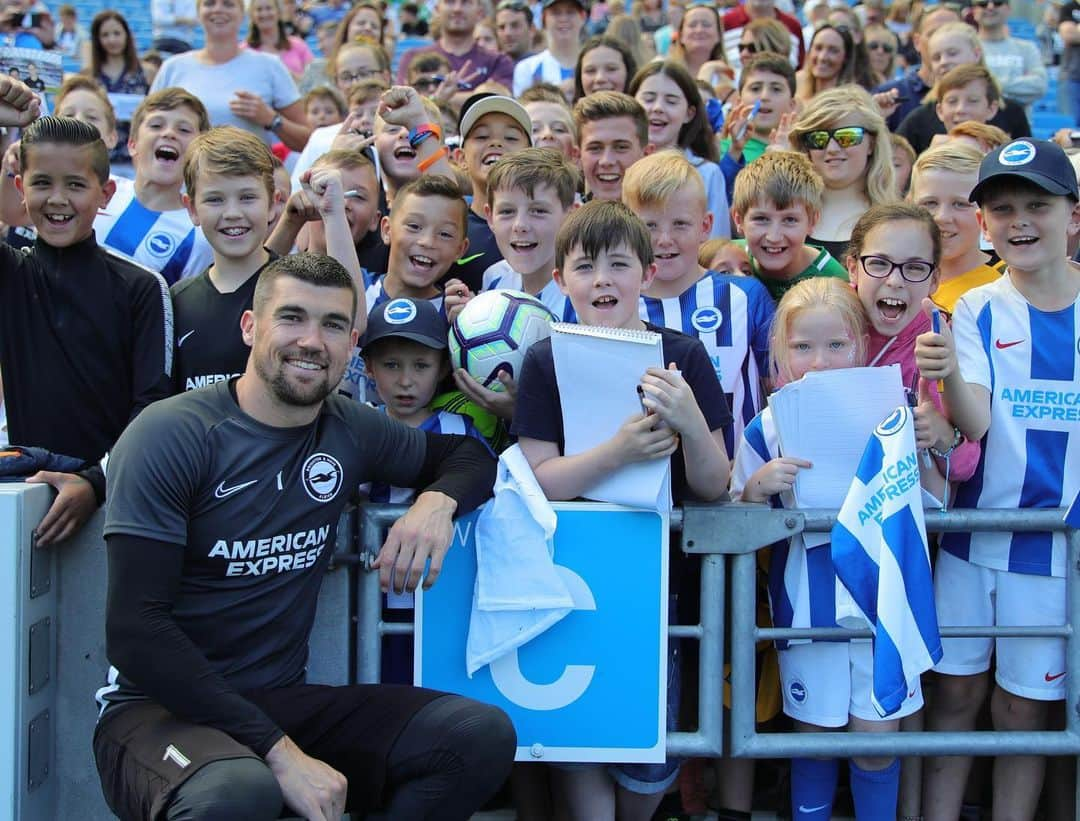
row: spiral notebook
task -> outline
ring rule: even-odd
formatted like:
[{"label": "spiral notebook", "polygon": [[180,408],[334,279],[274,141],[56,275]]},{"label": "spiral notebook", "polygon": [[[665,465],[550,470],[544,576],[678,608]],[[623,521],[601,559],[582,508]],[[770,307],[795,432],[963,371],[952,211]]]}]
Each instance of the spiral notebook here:
[{"label": "spiral notebook", "polygon": [[[627,418],[642,411],[636,388],[649,367],[664,367],[661,336],[656,332],[606,328],[565,323],[553,323],[551,336],[556,378],[561,400],[566,455],[574,455],[588,450],[612,438]],[[602,479],[583,494],[588,499],[665,512],[671,508],[670,457],[626,465]]]}]

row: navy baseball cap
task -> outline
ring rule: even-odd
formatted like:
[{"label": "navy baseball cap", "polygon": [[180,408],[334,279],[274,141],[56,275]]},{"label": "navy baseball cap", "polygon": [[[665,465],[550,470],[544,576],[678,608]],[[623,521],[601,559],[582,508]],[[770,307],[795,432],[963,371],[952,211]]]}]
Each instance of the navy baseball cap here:
[{"label": "navy baseball cap", "polygon": [[969,195],[969,201],[980,203],[980,194],[984,192],[984,186],[989,180],[1005,177],[1017,177],[1027,180],[1051,194],[1059,196],[1069,196],[1080,202],[1076,172],[1063,149],[1054,142],[1025,138],[1013,141],[995,150],[986,156],[980,166],[978,182]]},{"label": "navy baseball cap", "polygon": [[448,324],[433,304],[426,300],[415,300],[407,298],[398,298],[387,301],[375,308],[368,317],[367,329],[361,341],[361,348],[365,349],[378,340],[393,337],[408,339],[431,348],[442,350],[448,347]]},{"label": "navy baseball cap", "polygon": [[[588,12],[589,8],[587,0],[570,0],[580,7],[583,11]],[[542,5],[542,10],[545,10],[549,8],[560,0],[543,0]]]}]

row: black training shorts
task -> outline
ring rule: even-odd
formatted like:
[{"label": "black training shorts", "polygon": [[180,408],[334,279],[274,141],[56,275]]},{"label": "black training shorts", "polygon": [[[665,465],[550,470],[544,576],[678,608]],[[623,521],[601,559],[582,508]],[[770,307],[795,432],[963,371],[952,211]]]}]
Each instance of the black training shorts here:
[{"label": "black training shorts", "polygon": [[[408,721],[426,704],[446,694],[409,686],[380,685],[330,686],[302,685],[242,693],[265,712],[304,752],[341,772],[348,780],[347,810],[366,814],[384,802],[386,763],[391,748]],[[94,735],[94,752],[104,794],[110,809],[123,820],[156,819],[180,785],[206,764],[220,760],[259,756],[221,731],[179,720],[154,702],[134,701],[110,707],[99,722]]]}]

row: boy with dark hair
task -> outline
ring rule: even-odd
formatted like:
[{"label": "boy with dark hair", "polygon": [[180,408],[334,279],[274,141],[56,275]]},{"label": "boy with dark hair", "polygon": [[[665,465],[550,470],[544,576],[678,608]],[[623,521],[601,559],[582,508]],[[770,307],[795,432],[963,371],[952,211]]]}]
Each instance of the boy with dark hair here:
[{"label": "boy with dark hair", "polygon": [[[374,166],[365,153],[359,150],[333,149],[315,162],[312,170],[333,169],[340,173],[344,190],[345,214],[354,245],[379,226],[379,186]],[[326,226],[307,191],[301,189],[287,198],[282,218],[278,222],[267,242],[267,248],[281,256],[292,252],[294,244],[302,251],[324,254],[328,253]],[[370,276],[364,270],[364,286],[370,285]]]},{"label": "boy with dark hair", "polygon": [[629,167],[648,152],[648,118],[644,109],[636,99],[624,93],[611,91],[600,91],[582,98],[574,106],[573,114],[587,198],[620,201],[623,176]]},{"label": "boy with dark hair", "polygon": [[[365,297],[367,310],[372,311],[392,299],[404,298],[429,301],[443,313],[443,293],[436,285],[468,247],[467,230],[467,206],[454,180],[440,174],[422,176],[401,188],[395,198],[390,215],[382,218],[380,229],[383,241],[389,248],[388,272],[367,287]],[[374,383],[367,374],[364,360],[357,349],[352,358],[338,391],[359,401],[378,401],[378,394]]]},{"label": "boy with dark hair", "polygon": [[505,289],[520,290],[535,296],[562,321],[571,322],[576,320],[572,306],[552,278],[555,262],[555,245],[558,232],[574,205],[578,176],[576,170],[554,149],[530,148],[498,160],[490,172],[488,195],[484,210],[504,259],[490,267],[484,273],[483,290]]},{"label": "boy with dark hair", "polygon": [[73,119],[48,117],[35,121],[39,106],[32,90],[8,77],[0,77],[0,126],[24,128],[20,145],[20,172],[15,181],[38,235],[34,248],[21,253],[0,242],[0,299],[6,315],[0,326],[0,357],[9,440],[14,444],[37,446],[83,460],[87,468],[76,474],[42,472],[28,480],[51,484],[59,494],[36,530],[38,545],[48,544],[71,537],[105,499],[105,481],[100,462],[132,418],[149,404],[167,395],[171,355],[171,307],[163,279],[100,248],[94,238],[92,221],[113,194],[107,150],[96,128]]},{"label": "boy with dark hair", "polygon": [[[1080,230],[1077,178],[1062,148],[1051,142],[1025,139],[1011,142],[985,157],[970,199],[978,204],[980,226],[1008,267],[1002,278],[963,294],[956,305],[952,328],[918,336],[915,356],[923,379],[944,381],[944,402],[948,417],[956,425],[955,442],[984,440],[976,474],[959,488],[955,505],[961,508],[1057,508],[1070,503],[1080,490],[1080,425],[1075,406],[1077,379],[1077,329],[1080,325],[1080,273],[1067,260],[1066,245]],[[935,571],[936,605],[941,623],[981,626],[1065,624],[1067,555],[1064,533],[948,533],[943,537]],[[945,639],[938,683],[928,719],[929,727],[972,730],[985,696],[992,654],[996,655],[995,687],[991,702],[995,729],[1034,731],[1047,728],[1051,703],[1066,698],[1065,643],[1062,638]],[[994,761],[993,802],[995,817],[1033,818],[1044,778],[1044,758],[1001,756]],[[931,758],[924,782],[924,810],[929,817],[955,817],[959,812],[971,758]]]},{"label": "boy with dark hair", "polygon": [[468,216],[469,252],[456,263],[449,276],[460,281],[472,292],[480,291],[484,271],[502,257],[484,212],[487,201],[487,177],[492,167],[500,157],[532,145],[532,125],[527,113],[520,103],[509,97],[487,93],[477,93],[463,103],[459,122],[460,148],[454,149],[455,161],[465,169],[472,183],[472,201]]},{"label": "boy with dark hair", "polygon": [[134,180],[116,177],[116,194],[95,220],[94,228],[102,244],[160,273],[170,285],[185,277],[195,276],[209,265],[214,255],[202,230],[196,227],[185,207],[182,194],[184,154],[193,139],[210,128],[207,111],[199,99],[182,88],[169,87],[148,95],[137,107],[132,119],[128,147],[135,174]]},{"label": "boy with dark hair", "polygon": [[[571,302],[582,324],[651,331],[661,334],[666,369],[651,368],[641,377],[644,413],[630,417],[610,440],[575,456],[565,456],[561,406],[550,339],[537,342],[529,349],[522,367],[512,429],[541,487],[551,501],[575,499],[602,476],[632,462],[672,457],[671,487],[676,504],[687,499],[714,501],[726,492],[730,470],[722,433],[731,423],[731,416],[713,368],[700,341],[639,320],[638,303],[642,289],[651,286],[656,271],[650,235],[642,221],[621,203],[590,202],[570,214],[558,235],[554,278]],[[633,809],[633,817],[649,819],[678,773],[678,761],[670,760],[660,765],[596,765],[556,770],[574,818],[614,817],[614,805]],[[678,702],[678,687],[668,687],[669,717]]]},{"label": "boy with dark hair", "polygon": [[788,151],[767,152],[737,175],[732,204],[732,218],[745,240],[737,241],[745,245],[754,274],[766,287],[776,302],[799,280],[816,276],[832,276],[848,280],[847,270],[825,250],[806,243],[821,213],[824,183],[805,155]]},{"label": "boy with dark hair", "polygon": [[306,93],[303,98],[304,109],[308,124],[314,128],[327,126],[342,123],[349,112],[345,101],[340,92],[329,86],[319,86]]},{"label": "boy with dark hair", "polygon": [[[796,77],[794,68],[786,57],[766,52],[750,56],[742,64],[738,89],[739,103],[725,124],[726,135],[720,142],[721,157],[720,165],[725,177],[728,191],[733,191],[735,178],[741,169],[761,156],[767,149],[770,134],[778,126],[782,115],[795,110]],[[758,108],[752,119],[748,118],[756,105]]]}]

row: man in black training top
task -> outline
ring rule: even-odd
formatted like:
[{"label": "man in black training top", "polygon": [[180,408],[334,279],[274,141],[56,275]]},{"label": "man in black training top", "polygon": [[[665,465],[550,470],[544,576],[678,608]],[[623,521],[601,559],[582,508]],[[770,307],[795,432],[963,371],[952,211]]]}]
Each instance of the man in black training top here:
[{"label": "man in black training top", "polygon": [[510,770],[516,744],[513,728],[501,710],[460,697],[417,688],[382,685],[331,687],[304,684],[305,667],[318,590],[333,548],[336,525],[350,490],[369,480],[425,489],[391,530],[377,560],[383,587],[414,589],[429,558],[426,586],[434,581],[452,537],[452,517],[476,506],[490,494],[495,464],[481,444],[466,437],[426,434],[334,394],[357,340],[353,325],[356,288],[345,269],[330,257],[302,254],[277,259],[263,270],[240,328],[251,353],[243,376],[155,403],[135,420],[116,444],[109,466],[107,655],[114,666],[98,695],[104,709],[94,737],[95,756],[108,805],[123,819],[277,819],[283,803],[303,818],[338,821],[344,809],[362,814],[378,809],[395,819],[466,819],[498,788]]}]

